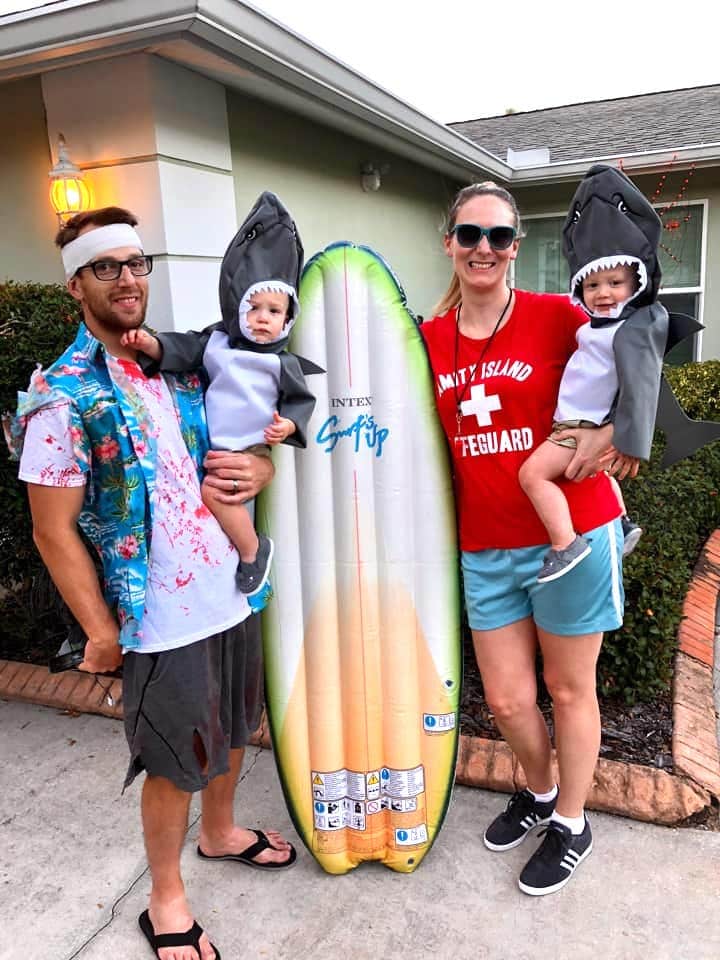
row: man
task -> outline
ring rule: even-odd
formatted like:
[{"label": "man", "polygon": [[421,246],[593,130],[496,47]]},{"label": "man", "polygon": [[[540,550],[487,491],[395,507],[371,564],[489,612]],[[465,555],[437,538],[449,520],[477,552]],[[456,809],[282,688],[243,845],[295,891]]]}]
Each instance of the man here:
[{"label": "man", "polygon": [[[236,504],[252,498],[273,476],[268,458],[208,451],[200,380],[194,375],[145,377],[124,334],[144,324],[152,259],[144,254],[133,214],[112,206],[73,217],[58,233],[69,293],[82,305],[83,318],[75,343],[46,371],[35,371],[27,394],[21,394],[16,429],[22,448],[19,478],[27,482],[35,542],[56,585],[88,638],[81,670],[96,673],[113,671],[123,662],[124,717],[131,757],[125,787],[144,769],[147,773],[142,792],[142,822],[152,881],[149,909],[140,916],[140,927],[160,960],[215,960],[221,956],[193,919],[180,874],[180,854],[186,831],[191,793],[202,789],[202,818],[198,854],[205,859],[232,859],[270,870],[292,865],[296,850],[277,833],[241,829],[233,821],[233,799],[247,739],[259,722],[261,706],[261,655],[258,624],[236,584],[237,553],[201,499],[198,472],[204,459],[219,501]],[[104,596],[78,526],[100,552],[104,570]]]}]

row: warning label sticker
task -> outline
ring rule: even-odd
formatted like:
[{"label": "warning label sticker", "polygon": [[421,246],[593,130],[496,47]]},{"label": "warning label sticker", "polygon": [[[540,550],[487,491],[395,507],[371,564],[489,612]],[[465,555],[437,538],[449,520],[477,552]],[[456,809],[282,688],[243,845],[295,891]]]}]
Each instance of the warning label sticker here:
[{"label": "warning label sticker", "polygon": [[337,800],[341,799],[347,795],[347,772],[344,768],[337,771],[325,772],[312,771],[312,775],[313,795],[314,799],[327,800]]},{"label": "warning label sticker", "polygon": [[439,734],[449,732],[456,728],[456,717],[455,713],[448,713],[446,714],[423,714],[423,729],[426,733],[435,734]]},{"label": "warning label sticker", "polygon": [[347,770],[347,796],[356,800],[364,800],[366,796],[366,787],[365,774]]},{"label": "warning label sticker", "polygon": [[366,774],[367,796],[368,800],[380,798],[381,788],[380,771],[370,771]]},{"label": "warning label sticker", "polygon": [[365,815],[361,814],[352,814],[349,821],[348,825],[351,829],[364,831],[366,828],[366,820]]},{"label": "warning label sticker", "polygon": [[336,801],[325,802],[321,801],[315,801],[314,806],[314,824],[317,829],[328,830],[336,830],[341,829],[344,825],[344,812],[343,805]]},{"label": "warning label sticker", "polygon": [[382,772],[383,786],[383,793],[391,797],[399,798],[417,796],[424,792],[424,770],[422,765],[409,770],[401,770],[389,768],[383,768]]},{"label": "warning label sticker", "polygon": [[[366,772],[360,772],[343,769],[332,771],[311,771],[311,782],[313,801],[314,826],[316,830],[330,832],[348,828],[359,831],[375,830],[370,824],[377,824],[376,820],[367,820],[387,809],[395,814],[417,813],[418,818],[424,817],[422,802],[419,798],[424,791],[424,770],[422,766],[407,770],[386,767]],[[425,824],[400,830],[409,836],[418,837],[418,831],[426,831]],[[396,842],[408,845],[426,842],[424,840],[407,838]]]},{"label": "warning label sticker", "polygon": [[395,841],[397,845],[404,846],[419,845],[427,842],[427,828],[425,824],[421,824],[416,827],[395,829]]}]

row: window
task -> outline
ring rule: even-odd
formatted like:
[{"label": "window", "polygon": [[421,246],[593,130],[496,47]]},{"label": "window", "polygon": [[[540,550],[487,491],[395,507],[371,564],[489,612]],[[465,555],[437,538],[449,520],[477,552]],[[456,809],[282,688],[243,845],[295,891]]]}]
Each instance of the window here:
[{"label": "window", "polygon": [[562,254],[562,229],[565,218],[565,214],[548,217],[528,217],[523,220],[523,227],[526,234],[520,244],[518,256],[515,262],[515,284],[518,288],[541,292],[567,292],[569,283],[567,263]]},{"label": "window", "polygon": [[[662,205],[657,207],[664,226],[660,244],[659,256],[663,277],[659,300],[670,310],[689,314],[702,322],[706,209],[704,200],[668,208]],[[562,255],[562,229],[566,214],[557,213],[545,216],[528,216],[522,220],[526,234],[521,243],[514,270],[514,282],[517,287],[540,292],[568,292],[569,279],[567,263]],[[701,333],[679,345],[668,356],[668,363],[681,363],[700,358]]]}]

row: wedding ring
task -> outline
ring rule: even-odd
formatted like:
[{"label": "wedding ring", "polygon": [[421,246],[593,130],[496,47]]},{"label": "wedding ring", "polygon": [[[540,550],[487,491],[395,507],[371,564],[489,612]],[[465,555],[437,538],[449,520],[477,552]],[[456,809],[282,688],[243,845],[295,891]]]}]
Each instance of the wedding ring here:
[{"label": "wedding ring", "polygon": [[233,479],[232,484],[232,491],[234,494],[238,492],[239,487],[239,483],[237,479]]}]

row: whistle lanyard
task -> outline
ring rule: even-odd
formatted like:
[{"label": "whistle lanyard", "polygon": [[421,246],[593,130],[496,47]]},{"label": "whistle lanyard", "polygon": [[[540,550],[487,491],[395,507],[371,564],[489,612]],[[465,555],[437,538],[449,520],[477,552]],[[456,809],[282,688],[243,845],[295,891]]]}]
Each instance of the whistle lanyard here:
[{"label": "whistle lanyard", "polygon": [[[454,359],[454,394],[456,410],[457,435],[460,435],[462,416],[462,404],[470,386],[472,374],[468,375],[459,393],[458,388],[459,370],[458,366],[459,344],[459,325],[462,304],[458,304],[456,320]],[[512,300],[513,290],[511,289],[506,303],[494,327],[490,336],[484,343],[473,369],[473,374],[479,368],[492,343],[501,323],[505,316]]]}]

